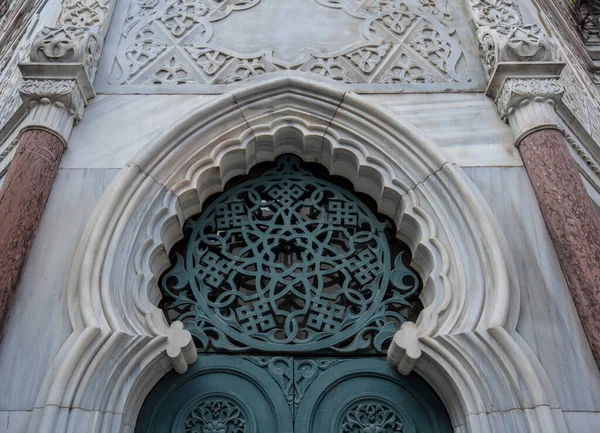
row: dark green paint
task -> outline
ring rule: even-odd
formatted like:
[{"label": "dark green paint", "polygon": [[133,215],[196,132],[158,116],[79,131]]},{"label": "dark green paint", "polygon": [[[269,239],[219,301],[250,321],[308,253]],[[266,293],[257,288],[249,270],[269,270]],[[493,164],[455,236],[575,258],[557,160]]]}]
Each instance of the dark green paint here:
[{"label": "dark green paint", "polygon": [[165,296],[165,305],[171,319],[182,321],[193,335],[199,350],[298,352],[333,350],[340,352],[374,350],[381,353],[412,307],[420,289],[419,278],[402,261],[404,252],[395,251],[392,257],[388,237],[391,226],[383,222],[352,193],[301,168],[301,160],[294,156],[286,155],[276,159],[277,166],[256,179],[249,180],[224,192],[199,215],[186,223],[187,243],[183,251],[175,255],[176,264],[161,278],[161,288]]},{"label": "dark green paint", "polygon": [[436,395],[426,383],[416,375],[405,377],[398,374],[385,360],[376,358],[338,359],[312,359],[285,357],[252,357],[209,355],[200,355],[198,361],[183,375],[171,373],[161,380],[146,399],[138,419],[135,433],[385,433],[450,433],[452,429],[446,411]]}]

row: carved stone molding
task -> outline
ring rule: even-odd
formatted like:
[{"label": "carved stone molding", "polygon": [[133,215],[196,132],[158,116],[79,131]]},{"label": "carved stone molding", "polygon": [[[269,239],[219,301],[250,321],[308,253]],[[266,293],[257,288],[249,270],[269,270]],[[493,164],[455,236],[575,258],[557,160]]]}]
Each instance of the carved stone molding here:
[{"label": "carved stone molding", "polygon": [[517,26],[523,24],[522,15],[515,0],[469,0],[469,4],[471,11],[472,18],[477,26]]},{"label": "carved stone molding", "polygon": [[93,80],[97,64],[101,50],[101,44],[96,34],[97,30],[89,27],[78,27],[67,26],[63,27],[45,27],[37,34],[31,47],[30,58],[31,62],[48,62],[79,63],[83,65],[91,81]]},{"label": "carved stone molding", "polygon": [[58,135],[66,146],[73,124],[81,119],[86,101],[96,95],[92,86],[105,34],[116,0],[62,0],[62,9],[55,26],[45,26],[34,37],[27,61],[18,64],[25,81],[20,90],[20,95],[27,107],[27,116],[22,126],[22,130],[33,128],[46,129]]},{"label": "carved stone molding", "polygon": [[564,88],[557,78],[531,79],[525,79],[508,78],[504,81],[496,100],[499,115],[504,121],[508,121],[516,138],[515,145],[519,145],[520,141],[530,133],[540,129],[560,129],[560,122],[555,110],[555,105],[562,97],[564,93]]},{"label": "carved stone molding", "polygon": [[22,125],[22,131],[33,128],[38,129],[46,129],[56,134],[66,146],[73,124],[81,119],[86,101],[77,79],[26,79],[20,89],[21,96],[28,109],[28,114]]}]

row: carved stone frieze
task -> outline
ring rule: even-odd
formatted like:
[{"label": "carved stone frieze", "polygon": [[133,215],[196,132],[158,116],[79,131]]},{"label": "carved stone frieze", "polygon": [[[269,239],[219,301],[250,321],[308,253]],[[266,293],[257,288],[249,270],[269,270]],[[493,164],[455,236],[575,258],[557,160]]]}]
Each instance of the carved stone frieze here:
[{"label": "carved stone frieze", "polygon": [[529,79],[506,78],[496,99],[497,108],[500,116],[504,121],[508,121],[516,138],[516,146],[527,135],[535,130],[551,128],[560,129],[560,122],[555,111],[555,105],[562,97],[564,93],[564,87],[557,78]]},{"label": "carved stone frieze", "polygon": [[96,29],[88,27],[63,26],[65,27],[45,27],[37,34],[31,47],[30,58],[32,62],[50,62],[79,63],[83,64],[91,79],[93,78],[101,50],[101,43],[96,34]]},{"label": "carved stone frieze", "polygon": [[[280,70],[299,70],[346,83],[402,83],[467,82],[471,79],[447,0],[372,0],[360,3],[350,0],[300,0],[293,2],[274,2],[270,0],[129,0],[129,8],[122,25],[121,35],[107,82],[111,85],[148,84],[164,86],[194,84],[230,84]],[[293,40],[271,37],[269,26],[253,26],[252,33],[240,39],[241,25],[269,19],[264,15],[267,6],[274,15],[291,22],[278,24],[296,36]],[[323,15],[323,29],[334,21],[348,33],[345,37],[335,37],[337,30],[329,30],[331,37],[324,33],[323,40],[318,40],[320,33],[295,18],[296,14],[309,13],[316,27]],[[158,80],[173,58],[177,64],[179,79]],[[400,70],[401,65],[408,65],[409,74]]]},{"label": "carved stone frieze", "polygon": [[483,27],[478,30],[477,35],[480,42],[481,55],[485,71],[488,76],[491,76],[497,63],[500,62],[523,61],[548,61],[552,59],[552,53],[551,46],[544,32],[536,25],[524,25],[520,26],[504,27],[505,26],[490,27]]}]

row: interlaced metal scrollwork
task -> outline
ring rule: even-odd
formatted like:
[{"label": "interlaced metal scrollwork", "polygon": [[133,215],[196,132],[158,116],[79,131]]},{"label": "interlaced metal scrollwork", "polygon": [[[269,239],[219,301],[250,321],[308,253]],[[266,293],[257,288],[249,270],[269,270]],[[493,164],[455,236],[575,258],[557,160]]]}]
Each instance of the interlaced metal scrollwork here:
[{"label": "interlaced metal scrollwork", "polygon": [[276,166],[259,177],[229,189],[208,205],[202,213],[185,224],[186,238],[179,250],[171,256],[175,264],[160,280],[164,296],[164,307],[171,320],[182,320],[194,337],[199,350],[245,350],[249,348],[280,352],[331,350],[346,352],[361,350],[381,351],[415,304],[420,287],[418,276],[403,263],[403,251],[390,247],[390,239],[394,239],[393,226],[379,218],[351,192],[302,168],[300,159],[289,154],[277,159]]}]

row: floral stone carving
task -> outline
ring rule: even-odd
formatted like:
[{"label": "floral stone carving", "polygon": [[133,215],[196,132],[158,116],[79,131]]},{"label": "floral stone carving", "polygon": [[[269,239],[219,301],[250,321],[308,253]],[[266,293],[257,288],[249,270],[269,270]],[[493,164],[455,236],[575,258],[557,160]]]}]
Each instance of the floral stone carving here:
[{"label": "floral stone carving", "polygon": [[548,61],[552,59],[552,52],[550,44],[544,32],[537,25],[524,25],[524,26],[502,27],[504,26],[492,27],[483,27],[478,30],[477,35],[480,41],[480,45],[483,64],[486,74],[490,76],[498,62],[521,61]]},{"label": "floral stone carving", "polygon": [[93,78],[101,50],[101,44],[96,34],[96,29],[87,27],[81,27],[66,26],[62,27],[44,27],[36,36],[33,42],[30,53],[30,60],[33,62],[40,62],[79,63],[83,64],[90,78]]},{"label": "floral stone carving", "polygon": [[[274,2],[270,0],[130,0],[129,9],[123,23],[122,32],[108,81],[111,85],[134,84],[164,85],[181,84],[181,80],[169,81],[152,79],[162,67],[171,62],[186,72],[186,83],[213,84],[230,84],[272,72],[292,69],[315,74],[345,83],[417,83],[470,81],[464,56],[447,2],[443,0],[371,0],[357,5],[352,1],[299,0],[292,2]],[[322,28],[346,32],[344,37],[326,34],[323,40],[315,40],[316,33],[310,28],[296,28],[302,20],[292,18],[308,11],[315,27],[323,18]],[[274,38],[269,37],[277,28],[292,29]],[[256,22],[265,23],[250,30],[237,27]],[[279,18],[277,22],[269,22],[266,7]],[[234,31],[253,33],[246,38],[233,37]],[[290,17],[290,22],[278,22]]]},{"label": "floral stone carving", "polygon": [[103,24],[110,5],[111,0],[63,0],[61,13],[57,21],[58,25],[69,26],[76,26],[89,27],[98,26]]}]

